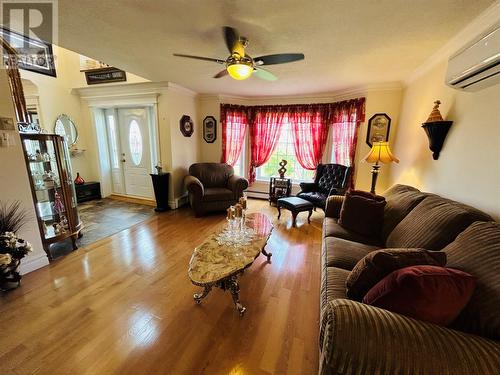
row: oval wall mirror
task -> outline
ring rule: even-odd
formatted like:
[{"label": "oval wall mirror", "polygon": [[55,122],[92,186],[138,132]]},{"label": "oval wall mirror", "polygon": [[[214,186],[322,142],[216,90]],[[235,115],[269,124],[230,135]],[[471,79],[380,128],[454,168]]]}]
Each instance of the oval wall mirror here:
[{"label": "oval wall mirror", "polygon": [[76,126],[72,120],[69,116],[65,114],[60,114],[57,118],[55,122],[54,131],[55,134],[65,137],[67,141],[69,146],[75,144],[78,138],[78,132]]}]

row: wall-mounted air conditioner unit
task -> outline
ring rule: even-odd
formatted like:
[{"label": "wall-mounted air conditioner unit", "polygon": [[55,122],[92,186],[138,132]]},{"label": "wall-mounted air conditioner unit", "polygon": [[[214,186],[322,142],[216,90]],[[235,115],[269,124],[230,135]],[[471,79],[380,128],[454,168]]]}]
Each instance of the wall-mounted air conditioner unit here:
[{"label": "wall-mounted air conditioner unit", "polygon": [[500,27],[498,24],[496,27],[463,48],[449,59],[448,68],[446,76],[446,84],[454,88],[469,91],[475,91],[500,83]]}]

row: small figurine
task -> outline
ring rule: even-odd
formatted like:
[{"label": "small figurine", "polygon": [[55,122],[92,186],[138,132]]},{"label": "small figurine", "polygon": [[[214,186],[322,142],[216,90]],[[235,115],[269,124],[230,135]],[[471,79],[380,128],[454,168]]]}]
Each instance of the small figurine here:
[{"label": "small figurine", "polygon": [[287,165],[287,161],[283,159],[279,164],[280,168],[278,171],[280,178],[283,179],[285,178],[285,174],[287,170],[285,167]]},{"label": "small figurine", "polygon": [[60,214],[65,211],[64,206],[64,205],[58,192],[56,191],[54,195],[54,204],[53,202],[54,209],[56,213]]},{"label": "small figurine", "polygon": [[53,223],[54,233],[57,235],[64,233],[65,233],[65,229],[62,227],[60,223]]},{"label": "small figurine", "polygon": [[37,149],[36,151],[35,158],[36,161],[44,161],[44,158],[41,152]]}]

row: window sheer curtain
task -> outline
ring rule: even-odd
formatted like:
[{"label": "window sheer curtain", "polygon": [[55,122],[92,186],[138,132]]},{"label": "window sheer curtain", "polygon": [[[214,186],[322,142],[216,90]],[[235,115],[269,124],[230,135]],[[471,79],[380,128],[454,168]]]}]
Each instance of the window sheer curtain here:
[{"label": "window sheer curtain", "polygon": [[350,166],[352,171],[348,187],[354,187],[355,156],[359,126],[365,119],[365,97],[341,102],[301,105],[240,106],[221,104],[221,119],[223,135],[222,156],[221,161],[233,165],[237,162],[243,146],[247,126],[249,127],[250,147],[250,161],[249,180],[250,184],[255,181],[257,168],[263,165],[269,160],[275,149],[280,136],[283,124],[287,122],[291,125],[294,138],[294,149],[297,160],[302,167],[309,170],[314,170],[321,163],[328,137],[328,132],[332,127],[332,146],[334,163]]},{"label": "window sheer curtain", "polygon": [[291,107],[287,112],[287,120],[291,125],[294,138],[294,149],[297,160],[302,167],[309,170],[315,170],[321,162],[328,137],[329,123],[330,105],[316,104],[318,105],[296,106]]},{"label": "window sheer curtain", "polygon": [[251,154],[250,159],[249,182],[251,184],[256,180],[256,169],[264,164],[268,161],[276,147],[281,131],[283,123],[284,113],[281,107],[277,106],[260,106],[251,108],[250,137],[250,142]]},{"label": "window sheer curtain", "polygon": [[221,104],[220,106],[222,133],[222,151],[221,162],[234,166],[237,162],[242,150],[245,139],[246,132],[248,124],[248,108],[249,107],[225,104]]},{"label": "window sheer curtain", "polygon": [[365,97],[337,103],[331,114],[332,130],[332,143],[333,161],[338,164],[346,165],[351,167],[350,179],[348,185],[349,188],[354,188],[355,182],[355,156],[357,144],[359,128],[361,123],[365,121]]}]

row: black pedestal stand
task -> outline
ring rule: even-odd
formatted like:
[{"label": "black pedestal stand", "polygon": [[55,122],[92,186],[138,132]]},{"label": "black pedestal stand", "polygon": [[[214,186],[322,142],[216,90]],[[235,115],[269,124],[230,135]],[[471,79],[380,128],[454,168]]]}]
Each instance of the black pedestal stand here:
[{"label": "black pedestal stand", "polygon": [[152,179],[155,196],[157,206],[155,209],[156,212],[163,212],[169,210],[170,208],[168,204],[168,195],[169,181],[170,173],[161,173],[159,174],[150,174]]}]

